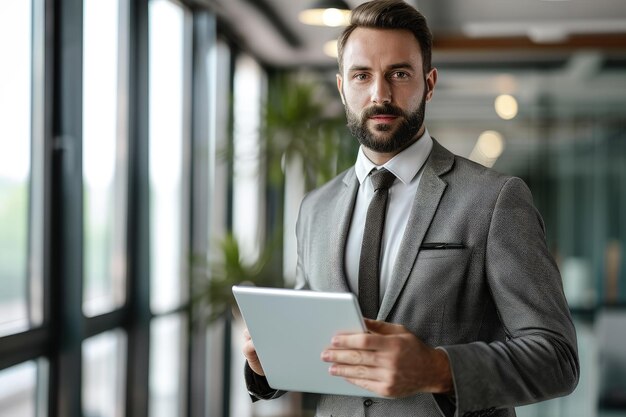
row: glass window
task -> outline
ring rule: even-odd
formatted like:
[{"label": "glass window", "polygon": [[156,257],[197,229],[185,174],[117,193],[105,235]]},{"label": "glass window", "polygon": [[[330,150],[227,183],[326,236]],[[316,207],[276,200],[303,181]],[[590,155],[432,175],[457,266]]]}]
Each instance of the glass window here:
[{"label": "glass window", "polygon": [[228,146],[229,131],[230,103],[231,92],[230,87],[231,55],[229,47],[224,41],[218,40],[211,48],[208,58],[210,64],[208,69],[209,87],[209,164],[209,195],[211,199],[209,207],[211,242],[218,242],[226,233],[228,197],[228,164],[225,158],[220,156]]},{"label": "glass window", "polygon": [[260,134],[262,109],[261,108],[264,99],[265,81],[263,70],[255,60],[248,56],[242,56],[237,59],[234,76],[234,108],[233,112],[234,128],[233,229],[239,243],[243,260],[251,263],[255,261],[260,253],[261,244],[264,238],[264,198],[265,186],[262,173],[262,150]]},{"label": "glass window", "polygon": [[126,139],[124,119],[118,116],[125,107],[120,101],[124,99],[125,65],[126,61],[123,56],[127,35],[124,25],[119,22],[125,22],[126,0],[109,1],[84,0],[83,95],[83,144],[85,279],[83,307],[86,315],[91,316],[113,310],[124,302],[124,284],[126,267],[125,250],[126,194]]},{"label": "glass window", "polygon": [[120,330],[112,330],[88,339],[83,343],[83,387],[82,391],[83,399],[83,415],[88,416],[113,417],[124,417],[124,409],[126,341],[125,333]]},{"label": "glass window", "polygon": [[151,306],[154,312],[163,312],[177,307],[181,303],[186,274],[183,261],[186,255],[184,196],[184,185],[185,167],[183,163],[185,140],[185,93],[186,47],[187,14],[181,6],[166,0],[154,0],[149,3],[150,30],[149,35],[149,70],[150,74],[149,91],[149,117],[150,143],[149,147],[150,209]]},{"label": "glass window", "polygon": [[32,5],[30,1],[1,1],[0,6],[0,56],[10,61],[11,65],[0,64],[0,156],[0,335],[21,331],[29,327],[28,237],[29,227],[28,223],[31,162],[32,55]]},{"label": "glass window", "polygon": [[45,412],[47,384],[46,381],[47,367],[46,363],[42,360],[38,361],[29,361],[0,371],[0,412],[0,417],[42,417],[48,414]]},{"label": "glass window", "polygon": [[186,322],[181,315],[175,314],[154,319],[151,326],[150,367],[150,389],[149,412],[150,417],[167,417],[185,415],[184,408],[185,388],[184,379],[184,372],[186,361],[186,349],[185,351],[187,333],[186,328]]}]

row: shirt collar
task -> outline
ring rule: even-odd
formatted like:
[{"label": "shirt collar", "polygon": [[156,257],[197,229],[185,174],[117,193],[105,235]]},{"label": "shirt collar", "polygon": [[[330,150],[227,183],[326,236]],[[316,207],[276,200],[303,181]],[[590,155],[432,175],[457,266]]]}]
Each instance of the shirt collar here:
[{"label": "shirt collar", "polygon": [[[410,183],[415,177],[424,164],[430,153],[433,146],[433,142],[426,128],[424,134],[415,142],[388,161],[382,166],[391,172],[406,185]],[[364,153],[361,145],[359,149],[355,166],[355,172],[361,185],[372,170],[382,168],[370,161]]]}]

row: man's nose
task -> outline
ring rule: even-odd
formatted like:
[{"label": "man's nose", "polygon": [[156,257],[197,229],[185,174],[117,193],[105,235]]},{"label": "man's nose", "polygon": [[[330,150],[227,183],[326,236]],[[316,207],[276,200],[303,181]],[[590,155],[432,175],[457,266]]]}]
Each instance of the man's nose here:
[{"label": "man's nose", "polygon": [[371,102],[375,104],[379,104],[390,103],[392,98],[390,86],[388,82],[384,77],[379,77],[372,85],[371,98]]}]

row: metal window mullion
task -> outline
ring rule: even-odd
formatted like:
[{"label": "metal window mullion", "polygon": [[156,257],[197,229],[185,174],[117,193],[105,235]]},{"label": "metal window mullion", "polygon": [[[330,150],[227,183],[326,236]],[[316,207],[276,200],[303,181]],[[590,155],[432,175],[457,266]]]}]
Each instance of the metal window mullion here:
[{"label": "metal window mullion", "polygon": [[81,417],[81,345],[84,335],[84,323],[82,311],[83,238],[82,149],[82,83],[83,5],[82,0],[58,0],[55,4],[55,68],[53,103],[53,129],[52,172],[50,202],[51,217],[50,232],[50,287],[52,350],[50,360],[50,417]]},{"label": "metal window mullion", "polygon": [[84,333],[85,339],[95,336],[106,331],[112,330],[116,328],[122,328],[125,324],[128,313],[126,308],[116,310],[96,316],[87,318],[86,319]]},{"label": "metal window mullion", "polygon": [[192,334],[192,320],[188,306],[189,301],[191,265],[193,226],[193,198],[194,142],[192,122],[194,118],[192,113],[195,107],[193,86],[194,66],[194,13],[183,3],[173,2],[179,5],[183,13],[183,57],[182,70],[183,76],[182,107],[182,170],[180,212],[180,239],[181,245],[179,255],[181,260],[180,277],[179,283],[181,298],[179,305],[183,312],[185,326],[183,336],[180,341],[180,348],[184,355],[181,359],[179,378],[181,388],[179,410],[182,415],[190,415],[190,394],[191,387],[189,383],[192,367],[190,362],[191,356]]},{"label": "metal window mullion", "polygon": [[[209,112],[213,110],[209,105],[208,57],[210,49],[216,43],[216,26],[215,17],[207,11],[198,10],[193,14],[192,71],[191,77],[192,83],[191,94],[192,98],[191,119],[191,140],[192,152],[191,165],[190,202],[189,243],[192,255],[191,259],[205,259],[208,252],[209,238],[209,202],[211,198],[209,194],[209,165],[211,161],[209,155]],[[189,343],[187,365],[189,370],[188,379],[187,401],[188,405],[187,415],[194,417],[207,416],[207,382],[206,377],[207,355],[206,322],[198,313],[199,309],[192,305],[190,309],[191,315],[189,319]],[[202,265],[195,265],[191,263],[189,275],[193,280],[195,267],[202,269]],[[189,298],[192,301],[193,281],[190,281]]]},{"label": "metal window mullion", "polygon": [[16,365],[29,360],[35,360],[47,353],[47,341],[50,336],[49,331],[45,328],[37,328],[24,332],[5,336],[0,339],[0,370]]},{"label": "metal window mullion", "polygon": [[148,417],[149,384],[150,322],[151,318],[150,303],[149,226],[149,147],[148,139],[149,131],[148,108],[149,99],[148,42],[148,0],[134,0],[129,3],[129,20],[130,24],[129,41],[129,93],[128,120],[129,144],[127,234],[127,296],[128,318],[126,329],[128,333],[128,353],[126,375],[126,415],[136,417]]}]

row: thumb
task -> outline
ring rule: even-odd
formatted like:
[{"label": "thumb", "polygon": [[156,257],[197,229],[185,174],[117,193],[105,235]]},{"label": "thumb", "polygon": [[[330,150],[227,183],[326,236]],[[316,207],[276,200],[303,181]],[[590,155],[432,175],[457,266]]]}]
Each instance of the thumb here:
[{"label": "thumb", "polygon": [[406,333],[407,331],[404,326],[387,322],[368,319],[366,317],[365,322],[366,326],[370,332],[386,335],[384,334],[395,334]]}]

